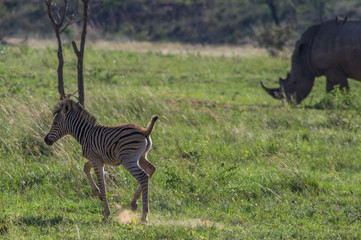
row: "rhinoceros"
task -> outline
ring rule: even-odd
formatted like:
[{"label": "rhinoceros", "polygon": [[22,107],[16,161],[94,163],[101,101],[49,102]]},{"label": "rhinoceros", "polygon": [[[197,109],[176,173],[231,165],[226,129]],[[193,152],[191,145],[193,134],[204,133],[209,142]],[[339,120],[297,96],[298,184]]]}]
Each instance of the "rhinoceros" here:
[{"label": "rhinoceros", "polygon": [[342,89],[349,89],[348,78],[355,79],[361,81],[361,21],[347,21],[347,19],[341,21],[337,17],[336,20],[330,20],[311,26],[301,35],[301,39],[297,41],[292,56],[292,61],[291,72],[287,74],[287,79],[279,78],[280,87],[276,88],[266,88],[261,81],[262,87],[272,96],[277,99],[282,99],[286,97],[287,101],[294,103],[299,103],[308,96],[313,86],[315,78],[323,75],[327,77],[326,90],[329,93],[337,84]]}]

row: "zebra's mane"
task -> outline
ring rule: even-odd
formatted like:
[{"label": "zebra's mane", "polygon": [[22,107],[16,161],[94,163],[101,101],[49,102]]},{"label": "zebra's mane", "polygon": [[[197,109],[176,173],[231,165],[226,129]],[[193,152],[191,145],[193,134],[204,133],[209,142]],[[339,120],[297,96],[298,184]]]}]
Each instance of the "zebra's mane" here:
[{"label": "zebra's mane", "polygon": [[79,103],[77,103],[70,99],[67,99],[59,101],[54,107],[53,114],[54,115],[55,115],[59,113],[67,103],[68,105],[69,103],[70,109],[69,111],[73,110],[79,117],[80,118],[86,122],[92,125],[95,125],[96,121],[96,118],[83,108],[83,106]]}]

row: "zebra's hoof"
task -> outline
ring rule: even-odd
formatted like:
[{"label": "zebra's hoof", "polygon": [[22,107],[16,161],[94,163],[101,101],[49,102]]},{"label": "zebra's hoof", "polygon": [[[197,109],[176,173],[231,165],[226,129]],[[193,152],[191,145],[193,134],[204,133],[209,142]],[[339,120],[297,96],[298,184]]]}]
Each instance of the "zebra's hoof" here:
[{"label": "zebra's hoof", "polygon": [[105,215],[107,214],[104,215],[102,220],[105,221],[109,220],[108,219],[108,216],[110,215]]},{"label": "zebra's hoof", "polygon": [[137,203],[138,202],[133,200],[131,203],[132,211],[135,211],[136,210],[138,205]]},{"label": "zebra's hoof", "polygon": [[107,220],[110,214],[110,210],[109,209],[105,209],[104,214],[103,220]]},{"label": "zebra's hoof", "polygon": [[147,223],[148,222],[148,218],[146,217],[142,217],[141,219],[142,223]]}]

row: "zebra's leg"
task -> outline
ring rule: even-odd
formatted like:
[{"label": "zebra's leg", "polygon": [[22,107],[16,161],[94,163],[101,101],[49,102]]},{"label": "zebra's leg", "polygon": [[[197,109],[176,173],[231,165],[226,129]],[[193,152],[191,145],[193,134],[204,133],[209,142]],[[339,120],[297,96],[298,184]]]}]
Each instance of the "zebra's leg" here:
[{"label": "zebra's leg", "polygon": [[[139,160],[139,164],[141,169],[142,169],[148,174],[149,178],[150,179],[154,173],[156,169],[156,168],[153,164],[148,161],[145,153]],[[135,191],[134,197],[131,203],[132,210],[134,211],[136,210],[138,205],[137,202],[140,197],[142,191],[142,187],[140,185],[139,187],[136,192]]]},{"label": "zebra's leg", "polygon": [[98,179],[98,184],[100,191],[100,198],[103,202],[104,206],[104,219],[107,219],[110,214],[110,211],[106,195],[105,183],[104,174],[104,168],[102,163],[96,162],[97,163],[93,163],[93,167]]},{"label": "zebra's leg", "polygon": [[123,164],[126,169],[130,172],[132,176],[136,178],[140,184],[142,191],[142,196],[143,210],[142,219],[141,217],[142,222],[147,222],[148,220],[148,214],[149,210],[148,205],[148,188],[149,176],[138,166],[138,162],[135,158],[133,161],[128,161],[124,163]]},{"label": "zebra's leg", "polygon": [[101,199],[99,188],[97,187],[91,174],[90,171],[92,167],[91,163],[89,160],[86,164],[85,162],[84,169],[84,171],[88,179],[92,189],[92,193],[96,196],[97,196]]}]

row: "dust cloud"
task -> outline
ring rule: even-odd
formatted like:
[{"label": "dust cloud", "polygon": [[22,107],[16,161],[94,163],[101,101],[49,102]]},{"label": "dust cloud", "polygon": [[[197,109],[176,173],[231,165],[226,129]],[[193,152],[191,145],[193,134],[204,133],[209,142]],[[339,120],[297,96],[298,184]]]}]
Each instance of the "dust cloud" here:
[{"label": "dust cloud", "polygon": [[[226,227],[225,225],[208,220],[195,218],[197,219],[174,220],[166,219],[168,220],[153,219],[148,223],[149,225],[160,226],[160,225],[172,227],[173,226],[180,226],[189,227],[193,228],[201,226],[210,227],[214,227],[218,229],[225,229]],[[132,211],[124,209],[118,204],[114,202],[113,201],[113,206],[114,206],[117,212],[115,218],[120,224],[135,224],[140,223],[140,219],[141,217],[139,213],[138,214]]]},{"label": "dust cloud", "polygon": [[129,224],[131,223],[136,224],[138,220],[139,218],[140,220],[140,216],[139,216],[135,213],[129,210],[123,209],[119,204],[115,203],[113,203],[117,211],[116,219],[119,223],[124,224]]}]

